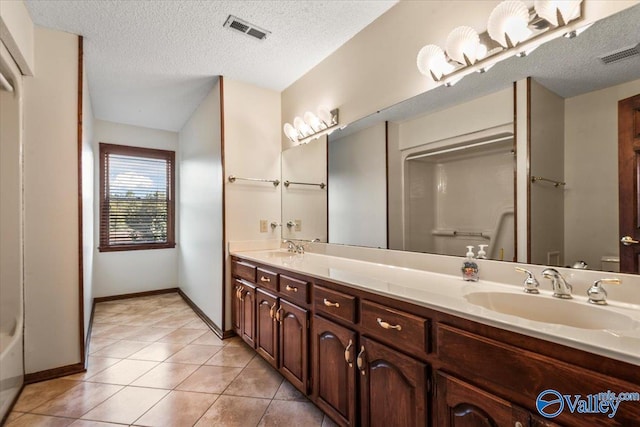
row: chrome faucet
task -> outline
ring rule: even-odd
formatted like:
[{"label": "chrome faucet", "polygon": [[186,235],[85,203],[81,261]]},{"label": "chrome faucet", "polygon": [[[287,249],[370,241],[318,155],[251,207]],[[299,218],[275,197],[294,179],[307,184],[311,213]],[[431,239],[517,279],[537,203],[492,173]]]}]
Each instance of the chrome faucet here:
[{"label": "chrome faucet", "polygon": [[288,252],[296,253],[300,254],[304,254],[304,244],[302,243],[297,243],[291,240],[286,240],[286,239],[282,242],[287,244],[287,248]]},{"label": "chrome faucet", "polygon": [[602,305],[607,305],[607,293],[605,289],[601,285],[601,283],[614,284],[620,284],[622,280],[615,278],[608,278],[595,281],[591,288],[589,288],[587,292],[588,298],[588,302],[593,304]]},{"label": "chrome faucet", "polygon": [[542,275],[543,277],[551,280],[552,284],[553,292],[553,296],[557,298],[568,299],[572,299],[571,290],[572,292],[572,287],[563,277],[556,269],[548,268],[542,271]]},{"label": "chrome faucet", "polygon": [[515,267],[516,271],[527,274],[527,277],[523,283],[524,287],[524,292],[528,293],[537,294],[539,293],[538,286],[539,288],[539,283],[532,272],[526,269],[519,267]]}]

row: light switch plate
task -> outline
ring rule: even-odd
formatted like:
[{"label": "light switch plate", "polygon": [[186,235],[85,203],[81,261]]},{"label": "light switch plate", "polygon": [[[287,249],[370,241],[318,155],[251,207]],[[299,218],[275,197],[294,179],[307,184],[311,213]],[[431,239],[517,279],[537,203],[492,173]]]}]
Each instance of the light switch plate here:
[{"label": "light switch plate", "polygon": [[301,221],[300,219],[296,219],[295,222],[295,231],[301,231]]},{"label": "light switch plate", "polygon": [[261,233],[265,233],[267,232],[268,222],[266,219],[262,219],[261,221],[260,219],[260,231]]}]

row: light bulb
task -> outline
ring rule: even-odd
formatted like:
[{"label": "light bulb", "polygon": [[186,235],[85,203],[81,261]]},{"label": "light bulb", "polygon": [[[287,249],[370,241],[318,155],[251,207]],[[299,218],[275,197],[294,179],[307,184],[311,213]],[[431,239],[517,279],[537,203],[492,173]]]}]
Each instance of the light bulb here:
[{"label": "light bulb", "polygon": [[311,128],[303,119],[299,117],[295,117],[293,125],[296,128],[300,135],[304,137],[308,136],[313,133],[312,129]]},{"label": "light bulb", "polygon": [[317,132],[325,128],[322,123],[320,119],[314,114],[308,111],[304,115],[304,121],[312,128],[314,132]]},{"label": "light bulb", "polygon": [[298,140],[298,131],[289,123],[285,123],[283,129],[286,136],[293,142],[297,142]]}]

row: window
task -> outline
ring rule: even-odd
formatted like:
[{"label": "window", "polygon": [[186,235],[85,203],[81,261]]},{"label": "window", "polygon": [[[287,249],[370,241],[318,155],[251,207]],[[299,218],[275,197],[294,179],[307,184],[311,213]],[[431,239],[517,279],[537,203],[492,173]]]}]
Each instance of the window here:
[{"label": "window", "polygon": [[100,251],[111,251],[168,248],[175,248],[174,227],[175,193],[175,152],[162,150],[131,147],[100,143]]}]

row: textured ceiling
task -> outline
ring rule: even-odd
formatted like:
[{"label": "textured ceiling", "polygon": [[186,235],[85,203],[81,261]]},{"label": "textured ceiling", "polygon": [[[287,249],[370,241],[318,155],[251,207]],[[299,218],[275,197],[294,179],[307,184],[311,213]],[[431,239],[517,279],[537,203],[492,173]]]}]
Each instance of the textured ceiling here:
[{"label": "textured ceiling", "polygon": [[562,97],[567,98],[630,81],[640,79],[640,55],[606,65],[600,61],[600,57],[620,50],[638,45],[640,41],[640,4],[597,22],[576,38],[570,39],[562,37],[545,44],[524,58],[513,57],[499,63],[484,74],[474,73],[465,77],[453,87],[441,86],[362,119],[333,134],[330,140],[336,140],[383,120],[402,121],[431,112],[440,110],[508,87],[514,82],[530,76],[549,89]]},{"label": "textured ceiling", "polygon": [[[269,1],[218,0],[214,1],[133,1],[93,0],[75,1],[25,0],[33,20],[38,25],[84,36],[84,56],[94,114],[98,119],[174,131],[179,131],[220,75],[261,87],[282,91],[395,4],[397,0]],[[272,33],[266,40],[260,41],[222,26],[230,13]]]}]

